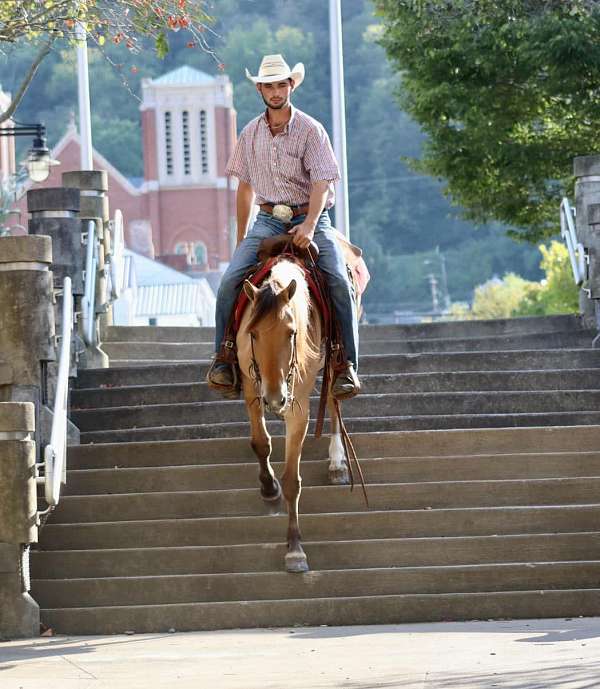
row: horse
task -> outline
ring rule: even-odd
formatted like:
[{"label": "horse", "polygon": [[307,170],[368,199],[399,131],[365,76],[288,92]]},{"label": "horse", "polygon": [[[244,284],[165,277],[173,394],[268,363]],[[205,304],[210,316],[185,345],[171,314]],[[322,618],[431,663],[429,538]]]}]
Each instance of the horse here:
[{"label": "horse", "polygon": [[[281,256],[259,289],[246,279],[243,287],[249,302],[240,323],[236,341],[243,393],[251,428],[251,446],[259,461],[259,480],[262,499],[268,503],[279,502],[283,490],[288,510],[287,551],[285,557],[285,567],[288,572],[305,572],[309,569],[306,555],[302,547],[298,513],[298,506],[301,490],[300,463],[302,448],[308,430],[310,395],[322,364],[321,344],[323,329],[320,315],[313,306],[303,268],[294,261]],[[328,402],[332,431],[329,446],[329,482],[335,484],[347,484],[350,479],[337,419],[332,411],[334,403],[330,395]],[[272,445],[265,421],[265,409],[272,412],[285,420],[285,465],[280,484],[270,463]]]}]

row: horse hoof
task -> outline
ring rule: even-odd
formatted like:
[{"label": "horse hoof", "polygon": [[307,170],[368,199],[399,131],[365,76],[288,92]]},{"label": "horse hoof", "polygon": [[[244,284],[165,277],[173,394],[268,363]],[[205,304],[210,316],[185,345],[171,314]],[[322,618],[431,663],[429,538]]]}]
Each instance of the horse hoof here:
[{"label": "horse hoof", "polygon": [[286,553],[285,559],[286,571],[290,573],[303,573],[309,571],[309,568],[306,555],[302,552]]},{"label": "horse hoof", "polygon": [[330,484],[335,485],[348,485],[350,482],[349,470],[345,467],[340,468],[342,469],[329,470],[329,480]]},{"label": "horse hoof", "polygon": [[273,502],[277,502],[280,500],[282,493],[281,485],[277,478],[274,478],[274,484],[276,491],[275,493],[270,495],[265,493],[263,487],[261,487],[261,496],[263,500],[270,503]]}]

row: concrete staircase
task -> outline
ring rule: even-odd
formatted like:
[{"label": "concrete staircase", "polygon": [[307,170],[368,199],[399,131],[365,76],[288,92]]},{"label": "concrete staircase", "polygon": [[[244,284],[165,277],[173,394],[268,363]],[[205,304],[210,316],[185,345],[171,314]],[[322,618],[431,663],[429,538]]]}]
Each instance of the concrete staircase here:
[{"label": "concrete staircase", "polygon": [[[366,327],[361,332],[361,374],[365,392],[343,406],[368,483],[371,509],[365,509],[360,491],[327,484],[327,440],[307,439],[302,465],[301,524],[311,572],[295,576],[282,571],[287,516],[262,503],[257,491],[257,465],[250,449],[243,403],[216,400],[203,382],[212,333],[207,329],[111,328],[105,345],[115,368],[81,372],[72,396],[72,419],[80,427],[83,446],[70,448],[67,495],[43,531],[39,550],[32,554],[32,593],[42,606],[42,620],[59,632],[86,634],[270,626],[371,623],[500,617],[534,617],[600,614],[600,352],[589,348],[594,333],[583,330],[577,317]],[[282,438],[275,439],[273,457],[282,457]],[[272,420],[271,432],[281,434],[282,423]]]}]

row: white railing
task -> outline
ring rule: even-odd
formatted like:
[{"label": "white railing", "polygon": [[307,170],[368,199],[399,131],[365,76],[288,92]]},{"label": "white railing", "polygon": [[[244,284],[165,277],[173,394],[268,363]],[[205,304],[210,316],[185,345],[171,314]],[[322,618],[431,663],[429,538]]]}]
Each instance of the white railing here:
[{"label": "white railing", "polygon": [[110,281],[109,300],[112,303],[120,297],[122,292],[124,283],[125,259],[124,251],[125,249],[123,223],[123,217],[121,211],[117,209],[110,227],[111,235],[111,245],[112,251],[109,257],[110,263],[110,268],[109,277]]},{"label": "white railing", "polygon": [[95,294],[96,292],[96,276],[98,261],[98,250],[96,240],[96,231],[95,221],[88,220],[87,243],[84,293],[82,303],[83,336],[85,342],[88,346],[92,346],[96,344],[95,332],[96,318]]},{"label": "white railing", "polygon": [[581,286],[586,278],[586,269],[588,258],[585,250],[582,244],[578,241],[575,226],[575,213],[566,197],[561,201],[560,211],[561,235],[567,246],[573,274],[576,285]]},{"label": "white railing", "polygon": [[49,507],[46,511],[39,514],[45,514],[59,503],[61,483],[66,483],[67,418],[68,396],[68,382],[71,354],[71,339],[73,327],[73,299],[70,278],[65,276],[63,286],[63,298],[62,321],[59,361],[50,442],[44,449],[44,461],[39,466],[44,467],[44,476],[37,479],[38,483],[44,483],[45,489],[45,499]]}]

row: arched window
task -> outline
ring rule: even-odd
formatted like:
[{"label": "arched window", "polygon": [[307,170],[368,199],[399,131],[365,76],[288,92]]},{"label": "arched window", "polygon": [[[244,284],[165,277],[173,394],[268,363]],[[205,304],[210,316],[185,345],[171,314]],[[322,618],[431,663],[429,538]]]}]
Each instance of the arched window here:
[{"label": "arched window", "polygon": [[205,110],[200,110],[200,137],[201,171],[203,175],[208,174],[208,156],[207,133],[207,114]]},{"label": "arched window", "polygon": [[194,250],[194,255],[195,263],[199,265],[203,265],[207,264],[207,249],[206,245],[202,242],[195,242],[193,252]]},{"label": "arched window", "polygon": [[191,175],[190,147],[189,126],[189,114],[187,110],[182,111],[182,135],[183,153],[184,175]]},{"label": "arched window", "polygon": [[172,136],[171,111],[166,111],[164,114],[165,142],[165,149],[166,169],[167,175],[173,175]]},{"label": "arched window", "polygon": [[201,241],[196,241],[192,242],[180,241],[175,246],[175,254],[182,255],[187,255],[189,264],[198,265],[206,265],[208,262],[208,254],[206,244]]}]

